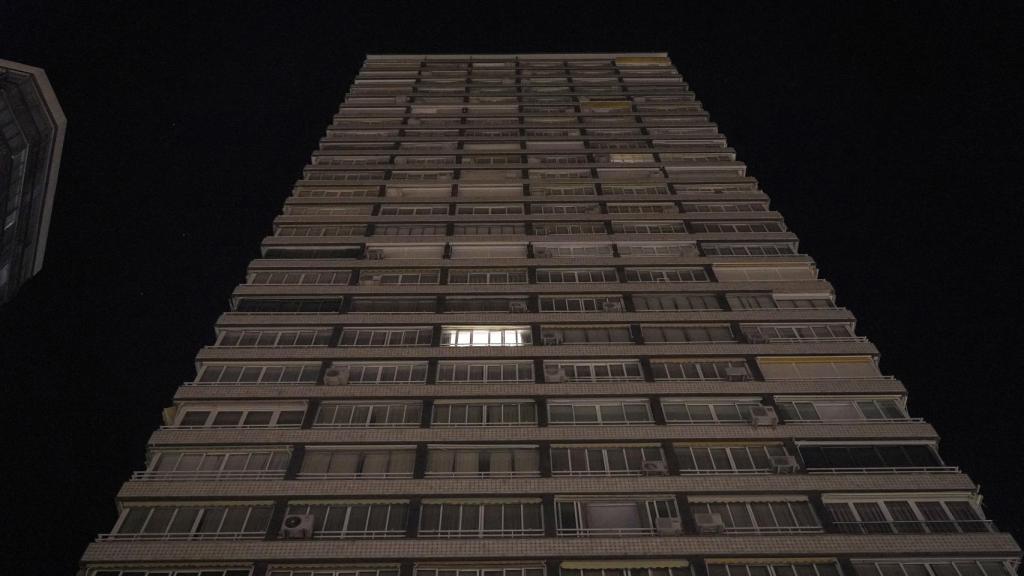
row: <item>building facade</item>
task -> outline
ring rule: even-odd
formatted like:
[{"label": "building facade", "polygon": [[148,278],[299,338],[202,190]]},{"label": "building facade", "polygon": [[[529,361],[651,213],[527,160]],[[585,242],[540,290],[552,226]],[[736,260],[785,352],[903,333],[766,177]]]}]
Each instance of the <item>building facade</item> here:
[{"label": "building facade", "polygon": [[862,336],[791,234],[664,53],[405,56],[370,56],[226,312],[216,323],[216,342],[198,352],[196,379],[181,386],[150,442],[147,468],[134,474],[117,496],[120,518],[84,554],[81,573],[93,576],[840,576],[1006,576],[1015,571],[1021,549],[985,517],[975,482],[939,456],[937,431],[907,411],[904,385],[877,369],[878,350]]},{"label": "building facade", "polygon": [[42,69],[0,59],[0,306],[14,297],[20,286],[40,270],[43,262],[66,125],[66,119],[46,74]]}]

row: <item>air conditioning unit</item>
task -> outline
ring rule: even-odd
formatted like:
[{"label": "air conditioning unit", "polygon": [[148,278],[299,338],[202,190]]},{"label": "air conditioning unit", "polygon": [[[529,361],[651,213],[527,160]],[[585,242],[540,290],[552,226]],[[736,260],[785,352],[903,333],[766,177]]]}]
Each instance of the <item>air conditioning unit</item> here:
[{"label": "air conditioning unit", "polygon": [[542,335],[542,345],[549,346],[558,345],[563,343],[563,338],[561,334],[555,333],[547,333]]},{"label": "air conditioning unit", "polygon": [[745,367],[734,366],[730,366],[725,369],[726,380],[734,382],[741,381],[746,381],[750,379],[749,373]]},{"label": "air conditioning unit", "polygon": [[285,516],[279,534],[281,538],[288,539],[309,539],[313,536],[314,528],[314,516],[310,514],[291,514]]},{"label": "air conditioning unit", "polygon": [[367,249],[367,259],[372,260],[380,260],[384,259],[385,255],[383,250],[379,249]]},{"label": "air conditioning unit", "polygon": [[605,301],[603,304],[603,311],[608,312],[621,312],[623,308],[621,303],[616,301]]},{"label": "air conditioning unit", "polygon": [[539,258],[548,258],[552,257],[552,253],[548,248],[544,247],[535,247],[533,253],[534,251],[534,257]]},{"label": "air conditioning unit", "polygon": [[720,513],[695,513],[694,518],[698,534],[718,534],[723,532],[725,528],[725,524]]},{"label": "air conditioning unit", "polygon": [[380,275],[370,275],[365,277],[360,277],[359,282],[362,285],[367,285],[367,286],[379,284],[381,277]]},{"label": "air conditioning unit", "polygon": [[745,333],[745,338],[748,344],[760,344],[767,343],[768,339],[760,332],[755,330]]},{"label": "air conditioning unit", "polygon": [[678,535],[682,534],[682,523],[680,518],[674,517],[664,517],[656,519],[656,531],[659,536],[663,536]]},{"label": "air conditioning unit", "polygon": [[516,314],[521,314],[529,312],[529,308],[526,306],[526,302],[509,302],[509,312]]},{"label": "air conditioning unit", "polygon": [[387,196],[399,198],[404,196],[404,191],[401,189],[396,188],[387,190]]},{"label": "air conditioning unit", "polygon": [[551,383],[559,383],[567,381],[567,375],[563,368],[557,367],[546,367],[544,373],[546,382]]},{"label": "air conditioning unit", "polygon": [[772,471],[778,474],[796,473],[799,469],[799,465],[794,455],[786,455],[784,456],[774,456],[770,457],[770,463]]},{"label": "air conditioning unit", "polygon": [[759,406],[751,408],[751,424],[756,427],[764,426],[773,427],[778,424],[778,417],[773,407],[769,406]]},{"label": "air conditioning unit", "polygon": [[325,371],[324,384],[332,386],[343,385],[348,384],[350,376],[350,369],[346,366],[341,367],[332,367]]},{"label": "air conditioning unit", "polygon": [[650,460],[642,462],[642,471],[645,475],[658,476],[663,476],[668,475],[668,469],[666,461],[656,460]]}]

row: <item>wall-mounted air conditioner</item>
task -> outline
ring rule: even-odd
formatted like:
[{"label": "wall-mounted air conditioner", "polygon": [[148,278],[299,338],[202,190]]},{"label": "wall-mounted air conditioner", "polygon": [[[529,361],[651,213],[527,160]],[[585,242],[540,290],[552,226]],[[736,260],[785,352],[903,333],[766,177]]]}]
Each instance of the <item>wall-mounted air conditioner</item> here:
[{"label": "wall-mounted air conditioner", "polygon": [[777,425],[779,421],[778,417],[773,407],[769,406],[758,406],[751,408],[751,424],[756,427],[763,427],[761,426],[773,427]]},{"label": "wall-mounted air conditioner", "polygon": [[723,532],[725,528],[725,524],[720,513],[697,513],[693,515],[698,534],[719,534]]},{"label": "wall-mounted air conditioner", "polygon": [[772,471],[778,474],[785,474],[794,473],[799,470],[799,465],[795,456],[791,455],[786,455],[782,456],[774,456],[770,457],[770,463]]},{"label": "wall-mounted air conditioner", "polygon": [[308,539],[312,538],[314,530],[314,516],[309,514],[289,514],[284,517],[279,533],[280,537],[286,539]]},{"label": "wall-mounted air conditioner", "polygon": [[325,371],[324,383],[331,386],[344,385],[348,384],[350,376],[350,369],[346,366],[342,366],[338,367],[332,367]]},{"label": "wall-mounted air conditioner", "polygon": [[551,383],[557,383],[566,382],[568,379],[567,375],[564,369],[560,367],[546,367],[544,371],[545,381]]},{"label": "wall-mounted air conditioner", "polygon": [[750,374],[745,367],[735,366],[730,366],[725,369],[726,380],[734,382],[750,380]]},{"label": "wall-mounted air conditioner", "polygon": [[644,475],[659,476],[663,476],[668,475],[668,469],[666,461],[656,460],[649,460],[642,463],[642,471]]},{"label": "wall-mounted air conditioner", "polygon": [[656,531],[659,536],[665,536],[678,535],[682,534],[682,523],[680,518],[674,517],[664,517],[656,519]]}]

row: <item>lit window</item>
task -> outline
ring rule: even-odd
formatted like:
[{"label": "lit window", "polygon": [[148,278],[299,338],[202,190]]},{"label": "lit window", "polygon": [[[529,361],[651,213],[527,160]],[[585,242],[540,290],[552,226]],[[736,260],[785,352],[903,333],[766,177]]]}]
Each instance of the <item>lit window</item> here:
[{"label": "lit window", "polygon": [[520,346],[532,344],[530,327],[443,327],[441,335],[441,346]]}]

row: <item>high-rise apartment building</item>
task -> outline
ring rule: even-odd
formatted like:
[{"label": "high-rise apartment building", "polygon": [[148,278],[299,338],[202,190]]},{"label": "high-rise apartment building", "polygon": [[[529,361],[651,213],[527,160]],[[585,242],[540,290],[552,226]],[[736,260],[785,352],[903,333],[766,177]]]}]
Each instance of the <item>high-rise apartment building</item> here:
[{"label": "high-rise apartment building", "polygon": [[42,268],[66,125],[66,119],[46,74],[42,69],[6,60],[0,59],[0,305],[13,298],[19,287]]},{"label": "high-rise apartment building", "polygon": [[984,517],[976,483],[940,457],[937,432],[907,411],[905,387],[877,369],[878,349],[855,332],[855,322],[751,178],[664,53],[404,56],[370,56],[231,302],[231,309],[216,322],[216,342],[198,352],[196,379],[181,386],[150,444],[147,469],[135,473],[118,495],[119,519],[84,555],[82,573],[98,576],[1004,576],[1015,570],[1021,549]]}]

